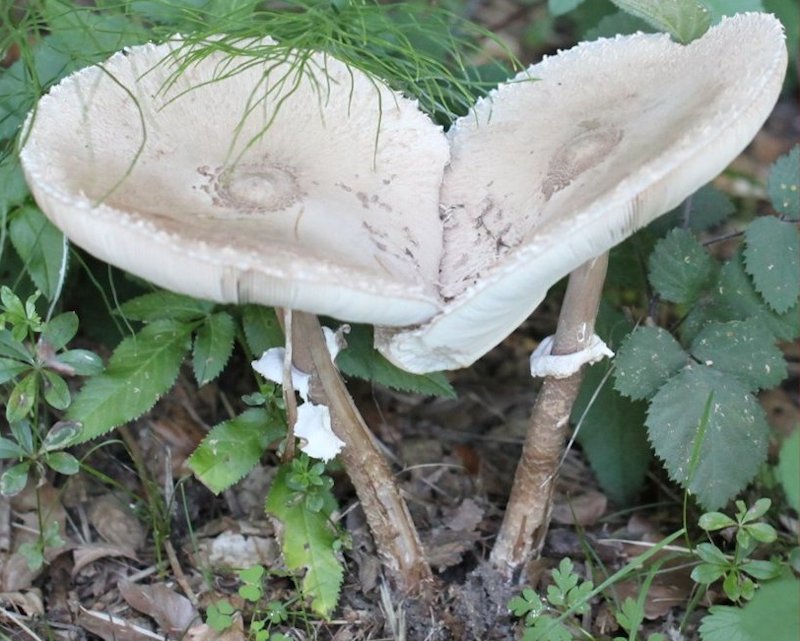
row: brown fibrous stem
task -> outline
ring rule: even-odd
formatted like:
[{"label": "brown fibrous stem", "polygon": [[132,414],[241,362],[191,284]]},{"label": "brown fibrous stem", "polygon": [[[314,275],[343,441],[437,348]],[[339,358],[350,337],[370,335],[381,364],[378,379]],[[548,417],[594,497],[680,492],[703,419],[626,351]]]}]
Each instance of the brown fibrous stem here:
[{"label": "brown fibrous stem", "polygon": [[[564,378],[545,378],[534,405],[521,457],[519,461],[502,525],[490,556],[490,563],[509,580],[521,569],[527,560],[540,554],[551,515],[555,480],[564,449],[570,414],[582,380],[582,369]],[[594,327],[607,268],[608,254],[603,254],[572,272],[560,313],[552,350],[552,355],[567,355],[581,351],[589,346],[594,334]]]},{"label": "brown fibrous stem", "polygon": [[397,590],[406,594],[424,597],[431,596],[432,574],[410,514],[389,466],[378,448],[374,437],[358,411],[337,369],[331,360],[317,316],[295,311],[293,315],[293,345],[295,366],[302,371],[312,373],[310,397],[316,403],[329,407],[334,432],[346,444],[340,454],[340,459],[356,491],[370,528],[379,554]]}]

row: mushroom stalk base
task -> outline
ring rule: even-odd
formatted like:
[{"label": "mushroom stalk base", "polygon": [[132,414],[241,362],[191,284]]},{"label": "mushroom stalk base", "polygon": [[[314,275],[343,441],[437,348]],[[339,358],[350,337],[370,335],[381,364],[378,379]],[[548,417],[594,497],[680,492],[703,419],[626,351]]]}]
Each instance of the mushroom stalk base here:
[{"label": "mushroom stalk base", "polygon": [[[534,406],[520,461],[517,468],[503,523],[490,556],[491,564],[507,578],[511,578],[531,556],[539,556],[550,519],[555,479],[563,452],[570,414],[582,380],[582,370],[563,378],[548,377],[544,380]],[[586,349],[594,336],[594,326],[606,273],[608,254],[603,255],[579,267],[570,275],[567,290],[562,306],[552,351],[554,355],[570,354]]]},{"label": "mushroom stalk base", "polygon": [[314,402],[327,405],[330,411],[333,431],[346,443],[340,457],[360,501],[380,555],[398,590],[405,593],[423,596],[432,584],[432,572],[425,558],[421,543],[406,504],[400,493],[391,471],[377,447],[373,436],[357,409],[330,357],[318,319],[313,315],[295,311],[293,318],[293,343],[295,364],[301,371],[314,372],[309,394]]}]

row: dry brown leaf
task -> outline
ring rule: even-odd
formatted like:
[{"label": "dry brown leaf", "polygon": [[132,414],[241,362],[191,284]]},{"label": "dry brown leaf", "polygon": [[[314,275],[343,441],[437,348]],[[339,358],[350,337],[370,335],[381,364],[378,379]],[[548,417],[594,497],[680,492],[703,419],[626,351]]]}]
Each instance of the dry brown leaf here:
[{"label": "dry brown leaf", "polygon": [[119,580],[118,585],[121,595],[131,607],[153,618],[164,632],[168,635],[175,638],[181,638],[191,625],[200,621],[200,615],[189,600],[164,584],[157,584],[143,585]]},{"label": "dry brown leaf", "polygon": [[77,619],[77,624],[106,641],[168,641],[167,637],[155,633],[140,626],[131,623],[120,617],[104,612],[84,609],[81,605]]},{"label": "dry brown leaf", "polygon": [[461,531],[470,532],[475,530],[482,520],[484,515],[484,509],[479,506],[474,500],[467,498],[462,501],[457,508],[448,512],[446,510],[444,521],[445,526],[454,531],[461,532]]},{"label": "dry brown leaf", "polygon": [[103,539],[109,543],[125,548],[136,550],[144,545],[146,538],[146,534],[141,524],[123,498],[110,494],[106,494],[93,500],[88,509],[88,518],[92,525]]},{"label": "dry brown leaf", "polygon": [[198,565],[215,569],[232,569],[249,567],[255,564],[260,564],[266,567],[273,567],[279,564],[281,557],[279,545],[273,537],[267,537],[252,535],[246,536],[238,532],[228,530],[223,532],[214,538],[198,541],[196,561]]},{"label": "dry brown leaf", "polygon": [[134,561],[139,561],[133,549],[108,543],[91,543],[77,546],[73,551],[73,555],[74,565],[71,571],[71,576],[74,578],[87,566],[102,558],[123,556]]},{"label": "dry brown leaf", "polygon": [[45,612],[40,589],[32,589],[30,590],[4,593],[0,595],[0,603],[3,607],[10,606],[16,611],[20,612],[29,617],[43,616]]},{"label": "dry brown leaf", "polygon": [[606,512],[608,501],[604,494],[595,490],[591,490],[585,493],[558,501],[553,505],[552,520],[558,524],[589,526],[594,525]]}]

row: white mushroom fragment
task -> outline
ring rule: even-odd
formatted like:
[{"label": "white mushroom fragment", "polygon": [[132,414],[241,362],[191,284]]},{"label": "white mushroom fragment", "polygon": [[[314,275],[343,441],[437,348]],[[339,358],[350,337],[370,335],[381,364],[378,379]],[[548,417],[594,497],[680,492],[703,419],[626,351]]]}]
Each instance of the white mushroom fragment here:
[{"label": "white mushroom fragment", "polygon": [[441,306],[436,285],[443,240],[438,205],[442,173],[449,154],[444,135],[416,105],[377,80],[322,53],[305,55],[280,50],[281,60],[265,56],[273,42],[245,41],[237,55],[217,52],[185,60],[194,48],[179,41],[134,47],[66,78],[42,98],[29,121],[21,158],[28,184],[43,211],[71,240],[99,258],[174,291],[219,302],[251,302],[282,306],[357,321],[397,325],[427,321]]},{"label": "white mushroom fragment", "polygon": [[383,329],[377,333],[378,348],[397,365],[414,373],[467,366],[507,336],[536,308],[552,285],[587,260],[610,249],[716,176],[750,141],[775,105],[786,69],[787,55],[781,22],[767,14],[744,14],[726,19],[690,45],[679,45],[664,34],[640,34],[584,43],[534,65],[482,100],[448,132],[452,158],[443,183],[444,251],[439,274],[445,309],[421,328]]}]

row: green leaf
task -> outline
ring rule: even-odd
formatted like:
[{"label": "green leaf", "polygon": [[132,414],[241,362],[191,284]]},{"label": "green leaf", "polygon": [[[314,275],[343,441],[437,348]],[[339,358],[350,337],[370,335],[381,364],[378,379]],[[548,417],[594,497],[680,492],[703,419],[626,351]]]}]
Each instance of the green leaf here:
[{"label": "green leaf", "polygon": [[771,167],[767,182],[767,191],[773,206],[775,210],[793,220],[800,220],[800,145],[796,145],[789,153],[779,158]]},{"label": "green leaf", "polygon": [[[756,473],[766,456],[768,429],[763,411],[757,401],[737,379],[704,366],[689,365],[667,382],[651,401],[646,422],[649,436],[656,453],[664,462],[670,477],[690,491],[706,509],[715,509],[742,490]],[[712,398],[702,443],[697,442],[709,398]],[[690,476],[690,465],[696,446],[699,454],[694,472]]]},{"label": "green leaf", "polygon": [[760,581],[764,581],[774,579],[780,575],[783,570],[782,564],[777,562],[761,560],[750,560],[742,563],[741,570],[752,577]]},{"label": "green leaf", "polygon": [[644,403],[631,401],[614,390],[610,378],[603,381],[610,366],[606,363],[599,363],[586,369],[579,394],[573,406],[571,421],[576,425],[584,417],[577,438],[603,490],[617,503],[623,505],[631,504],[637,497],[642,487],[652,456],[644,425],[646,407]]},{"label": "green leaf", "polygon": [[0,437],[0,459],[16,459],[24,457],[26,453],[17,443],[4,437]]},{"label": "green leaf", "polygon": [[79,442],[87,441],[141,415],[150,409],[155,403],[173,384],[189,345],[190,325],[168,320],[159,320],[145,327],[134,336],[124,339],[115,350],[104,374],[90,379],[75,398],[67,414],[67,419],[82,423],[83,427]]},{"label": "green leaf", "polygon": [[52,452],[45,455],[45,461],[48,466],[55,471],[64,475],[72,475],[77,474],[80,470],[80,462],[72,455],[66,452]]},{"label": "green leaf", "polygon": [[702,641],[796,641],[800,636],[800,619],[797,615],[797,605],[800,601],[800,581],[789,573],[780,578],[763,584],[756,592],[751,601],[740,608],[725,606],[714,606],[710,608],[710,614],[703,618],[699,631]]},{"label": "green leaf", "polygon": [[667,214],[656,219],[648,227],[660,235],[665,234],[674,227],[684,227],[697,232],[707,230],[718,225],[735,213],[737,209],[727,194],[709,184],[701,188],[689,198],[688,203],[684,203]]},{"label": "green leaf", "polygon": [[703,561],[709,564],[726,568],[730,567],[732,562],[727,559],[725,555],[716,545],[709,543],[700,543],[695,548],[695,554]]},{"label": "green leaf", "polygon": [[774,344],[774,339],[769,331],[753,320],[722,323],[714,322],[705,327],[695,338],[690,349],[692,355],[707,366],[734,376],[752,390],[773,388],[787,377],[787,366],[782,353]]},{"label": "green leaf", "polygon": [[13,496],[20,493],[25,487],[27,483],[30,465],[27,461],[15,465],[8,469],[0,477],[0,494],[7,497]]},{"label": "green leaf", "polygon": [[708,8],[711,13],[713,23],[717,23],[722,17],[735,15],[736,13],[753,12],[762,12],[765,10],[761,0],[702,0],[702,3]]},{"label": "green leaf", "polygon": [[66,268],[68,247],[63,234],[47,220],[37,207],[27,206],[19,210],[9,224],[9,236],[16,251],[25,265],[26,271],[35,285],[49,301],[57,294],[63,278],[63,272]]},{"label": "green leaf", "polygon": [[46,435],[42,443],[41,449],[46,452],[61,449],[69,445],[80,433],[80,426],[73,422],[64,421],[60,421],[53,425]]},{"label": "green leaf", "polygon": [[209,316],[197,331],[193,349],[192,360],[194,373],[199,387],[215,379],[221,372],[225,366],[233,350],[236,329],[234,320],[227,312],[219,312]]},{"label": "green leaf", "polygon": [[6,407],[6,419],[9,423],[13,423],[23,420],[31,411],[37,398],[38,374],[34,371],[28,374],[15,385],[8,399]]},{"label": "green leaf", "polygon": [[44,393],[44,399],[50,406],[56,409],[63,410],[69,406],[71,400],[71,396],[66,382],[57,374],[48,370],[42,370],[41,373],[43,379]]},{"label": "green leaf", "polygon": [[698,524],[700,528],[706,531],[714,531],[729,527],[736,526],[736,521],[730,517],[720,512],[708,512],[701,515]]},{"label": "green leaf", "polygon": [[771,506],[771,500],[768,498],[760,498],[744,513],[742,520],[743,523],[751,523],[761,518],[767,513]]},{"label": "green leaf", "polygon": [[[0,217],[4,217],[12,208],[22,202],[28,193],[27,186],[16,154],[10,154],[0,159]],[[2,75],[0,75],[0,132],[2,131],[4,115],[2,94],[3,84]],[[0,140],[4,137],[0,134]]]},{"label": "green leaf", "polygon": [[456,393],[443,373],[439,372],[421,375],[411,374],[394,366],[373,347],[373,327],[364,325],[353,325],[350,333],[346,335],[347,348],[338,355],[336,363],[343,373],[380,384],[393,389],[409,392],[451,398],[456,398]]},{"label": "green leaf", "polygon": [[64,348],[70,340],[72,340],[77,333],[79,326],[79,321],[77,315],[73,312],[66,312],[56,316],[46,323],[42,331],[41,337],[55,350],[60,350]]},{"label": "green leaf", "polygon": [[285,345],[284,335],[279,324],[273,308],[256,305],[246,305],[243,310],[242,323],[247,343],[255,358],[259,358],[268,349]]},{"label": "green leaf", "polygon": [[690,577],[694,582],[703,585],[709,585],[720,579],[724,574],[726,570],[726,566],[722,566],[715,564],[703,563],[693,568]]},{"label": "green leaf", "polygon": [[667,32],[678,42],[686,44],[702,36],[711,24],[712,17],[705,5],[697,0],[611,0],[614,4],[623,10],[643,20],[658,30]]},{"label": "green leaf", "polygon": [[5,383],[17,377],[31,368],[29,364],[21,362],[17,360],[8,358],[0,357],[0,384]]},{"label": "green leaf", "polygon": [[796,427],[790,436],[781,445],[778,464],[776,469],[777,477],[782,487],[788,503],[796,511],[800,512],[800,428]]},{"label": "green leaf", "polygon": [[57,362],[69,367],[73,370],[75,375],[86,376],[93,376],[101,373],[104,369],[103,362],[97,354],[88,350],[78,349],[64,352],[57,355],[55,359]]},{"label": "green leaf", "polygon": [[148,322],[152,322],[160,320],[189,321],[197,320],[208,315],[215,305],[211,302],[198,300],[187,296],[165,291],[159,291],[143,295],[127,301],[120,306],[119,313],[127,319]]},{"label": "green leaf", "polygon": [[548,10],[551,15],[556,16],[561,16],[573,10],[583,3],[585,0],[548,0]]},{"label": "green leaf", "polygon": [[283,524],[281,543],[286,565],[292,571],[306,570],[301,584],[304,595],[311,598],[311,608],[322,617],[328,617],[337,604],[344,574],[342,564],[335,551],[337,539],[337,533],[329,522],[329,516],[336,508],[335,499],[329,490],[318,490],[324,494],[325,508],[315,513],[307,509],[302,501],[292,500],[297,495],[285,482],[290,469],[290,465],[282,465],[270,487],[265,508]]},{"label": "green leaf", "polygon": [[617,391],[635,400],[645,399],[653,396],[664,383],[686,365],[689,357],[678,342],[664,329],[656,327],[639,327],[630,334],[620,347],[614,361],[616,366],[614,387]]},{"label": "green leaf", "polygon": [[779,314],[783,313],[796,306],[800,295],[800,233],[793,224],[780,221],[776,217],[766,216],[754,220],[745,231],[745,247],[744,252],[745,268],[752,278],[756,289],[771,308]]},{"label": "green leaf", "polygon": [[531,626],[526,628],[522,636],[523,641],[573,641],[574,637],[568,628],[562,623],[558,621],[553,617],[548,615],[543,615],[536,618]]},{"label": "green leaf", "polygon": [[654,288],[663,299],[677,303],[690,303],[696,300],[701,292],[710,285],[714,272],[715,264],[712,258],[690,231],[682,229],[674,229],[661,240],[657,244],[649,259],[649,279]]},{"label": "green leaf", "polygon": [[765,327],[779,340],[791,340],[800,334],[800,315],[796,307],[782,314],[777,314],[766,305],[755,290],[751,280],[744,270],[741,258],[738,254],[721,268],[717,284],[713,289],[712,299],[697,306],[690,313],[683,326],[684,330],[683,335],[689,337],[697,334],[704,325],[712,320],[723,321],[752,319],[755,324]]},{"label": "green leaf", "polygon": [[286,428],[284,422],[263,408],[251,408],[234,418],[214,426],[188,460],[188,464],[200,481],[216,494],[221,492],[237,482],[257,464],[269,444],[284,435]]},{"label": "green leaf", "polygon": [[5,329],[0,329],[0,356],[8,357],[14,359],[34,365],[34,358],[22,342],[16,339],[12,336],[11,332]]}]

